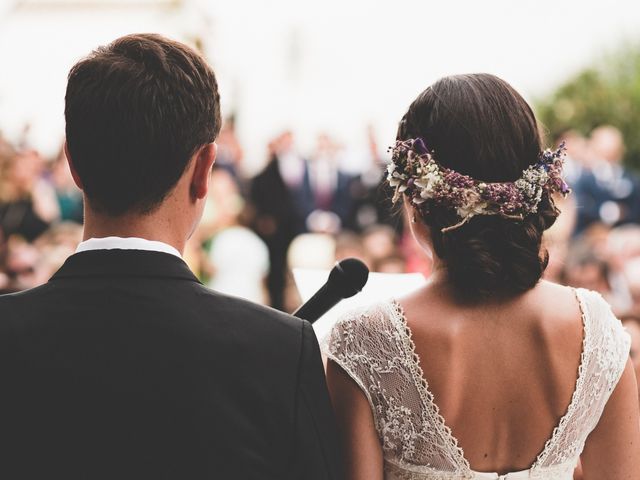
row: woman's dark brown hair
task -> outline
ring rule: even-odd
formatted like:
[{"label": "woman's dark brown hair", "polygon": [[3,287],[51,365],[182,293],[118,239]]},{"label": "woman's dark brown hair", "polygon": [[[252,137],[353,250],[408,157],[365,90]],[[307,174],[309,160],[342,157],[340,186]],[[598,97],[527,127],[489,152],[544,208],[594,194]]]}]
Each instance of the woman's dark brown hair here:
[{"label": "woman's dark brown hair", "polygon": [[[526,168],[537,162],[542,147],[537,122],[531,109],[524,99],[506,82],[490,74],[471,74],[444,77],[421,93],[411,105],[399,124],[397,140],[421,137],[441,165],[485,182],[508,182],[517,180]],[[449,279],[458,297],[465,301],[476,301],[494,297],[512,296],[536,286],[548,262],[547,252],[541,252],[542,235],[554,222],[559,213],[549,195],[545,192],[536,213],[528,215],[521,221],[494,216],[477,216],[459,228],[442,234],[441,229],[458,223],[460,219],[453,210],[431,205],[421,219],[430,227],[435,254],[445,262]]]}]

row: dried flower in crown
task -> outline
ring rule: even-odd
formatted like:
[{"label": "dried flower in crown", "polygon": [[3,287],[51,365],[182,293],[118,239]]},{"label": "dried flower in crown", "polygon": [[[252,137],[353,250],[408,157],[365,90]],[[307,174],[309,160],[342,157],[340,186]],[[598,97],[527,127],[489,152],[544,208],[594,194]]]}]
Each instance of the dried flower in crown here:
[{"label": "dried flower in crown", "polygon": [[506,218],[522,220],[527,214],[535,213],[544,191],[566,195],[571,191],[561,176],[565,151],[564,142],[555,150],[547,149],[541,153],[538,162],[524,170],[522,176],[514,182],[491,183],[479,181],[438,164],[420,137],[403,141],[397,141],[395,147],[391,148],[393,158],[387,168],[389,185],[395,189],[393,199],[394,203],[404,194],[410,198],[412,203],[422,208],[433,205],[454,209],[461,220],[458,224],[442,229],[443,233],[459,227],[477,215],[499,215]]}]

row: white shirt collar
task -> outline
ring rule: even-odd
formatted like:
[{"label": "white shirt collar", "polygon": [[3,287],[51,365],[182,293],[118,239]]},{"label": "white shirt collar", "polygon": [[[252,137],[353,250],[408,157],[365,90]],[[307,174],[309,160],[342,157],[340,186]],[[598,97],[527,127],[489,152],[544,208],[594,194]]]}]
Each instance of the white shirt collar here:
[{"label": "white shirt collar", "polygon": [[91,238],[80,243],[76,249],[76,253],[95,250],[109,250],[113,249],[130,250],[156,251],[167,253],[182,258],[178,250],[172,246],[160,241],[155,241],[134,237],[125,238],[112,236],[101,238]]}]

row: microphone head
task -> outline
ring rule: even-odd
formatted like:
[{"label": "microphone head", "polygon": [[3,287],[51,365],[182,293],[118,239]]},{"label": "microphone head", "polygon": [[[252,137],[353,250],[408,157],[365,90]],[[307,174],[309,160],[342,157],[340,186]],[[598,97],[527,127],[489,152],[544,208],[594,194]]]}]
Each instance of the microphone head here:
[{"label": "microphone head", "polygon": [[367,266],[360,260],[356,258],[347,258],[337,263],[331,271],[328,278],[327,284],[334,288],[336,292],[343,298],[348,298],[360,292],[368,280],[369,270]]}]

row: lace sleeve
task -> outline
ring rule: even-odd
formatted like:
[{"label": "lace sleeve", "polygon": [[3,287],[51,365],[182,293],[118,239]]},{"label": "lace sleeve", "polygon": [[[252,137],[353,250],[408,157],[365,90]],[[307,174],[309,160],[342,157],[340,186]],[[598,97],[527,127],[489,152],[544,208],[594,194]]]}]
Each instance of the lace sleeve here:
[{"label": "lace sleeve", "polygon": [[337,363],[357,384],[368,399],[384,454],[386,464],[410,468],[418,466],[425,472],[468,472],[468,466],[461,452],[439,414],[422,376],[402,314],[395,302],[387,302],[354,312],[339,321],[325,340],[323,349],[328,358]]},{"label": "lace sleeve", "polygon": [[422,405],[409,365],[403,334],[394,318],[394,310],[391,304],[379,304],[355,312],[342,318],[334,327],[325,343],[325,351],[328,358],[337,363],[359,386],[369,401],[376,426],[383,448],[387,453],[394,452],[394,456],[405,457],[414,452],[406,451],[407,442],[402,441],[403,434],[407,433],[407,428],[419,428],[423,422],[420,413]]},{"label": "lace sleeve", "polygon": [[[386,348],[381,348],[380,342],[384,339],[380,332],[389,330],[390,325],[385,325],[384,316],[374,314],[380,307],[370,307],[356,310],[345,315],[339,319],[322,343],[322,351],[327,357],[338,365],[356,382],[367,398],[371,406],[375,408],[371,393],[372,384],[373,380],[371,376],[372,370],[376,369],[377,361],[373,358],[383,358]],[[376,339],[371,336],[377,331]]]}]

